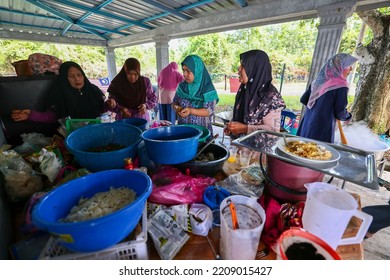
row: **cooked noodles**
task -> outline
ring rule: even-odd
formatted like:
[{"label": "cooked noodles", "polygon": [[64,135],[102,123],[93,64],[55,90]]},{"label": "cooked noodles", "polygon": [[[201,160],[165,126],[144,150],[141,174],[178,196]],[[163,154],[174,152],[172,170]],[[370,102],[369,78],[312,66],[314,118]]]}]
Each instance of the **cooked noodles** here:
[{"label": "cooked noodles", "polygon": [[111,213],[121,209],[127,205],[131,203],[136,199],[136,195],[135,191],[126,187],[115,188],[111,187],[109,191],[97,193],[90,198],[81,198],[76,206],[73,207],[70,212],[65,218],[61,219],[61,222],[79,222],[104,216]]},{"label": "cooked noodles", "polygon": [[311,142],[295,141],[289,141],[286,147],[285,147],[287,151],[296,155],[302,157],[315,160],[326,160],[330,159],[332,155],[330,151],[329,151],[323,146],[316,143]]}]

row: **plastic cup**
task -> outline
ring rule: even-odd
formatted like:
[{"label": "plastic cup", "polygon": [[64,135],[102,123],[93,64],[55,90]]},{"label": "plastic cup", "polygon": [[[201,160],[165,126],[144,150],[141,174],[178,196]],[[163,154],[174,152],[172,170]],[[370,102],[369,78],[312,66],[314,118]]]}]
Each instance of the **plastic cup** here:
[{"label": "plastic cup", "polygon": [[240,156],[240,162],[241,166],[245,166],[249,165],[252,153],[248,150],[242,150],[239,152]]},{"label": "plastic cup", "polygon": [[237,153],[238,148],[235,146],[230,146],[229,149],[229,157],[227,161],[232,163],[236,161]]}]

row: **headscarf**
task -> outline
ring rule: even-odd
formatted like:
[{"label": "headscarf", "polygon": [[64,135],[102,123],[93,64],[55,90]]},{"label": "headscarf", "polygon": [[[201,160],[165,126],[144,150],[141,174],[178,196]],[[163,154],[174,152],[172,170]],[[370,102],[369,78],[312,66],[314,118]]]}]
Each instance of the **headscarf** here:
[{"label": "headscarf", "polygon": [[327,92],[336,89],[344,87],[349,87],[348,82],[343,75],[343,71],[350,66],[355,63],[358,59],[348,54],[342,53],[335,55],[326,62],[321,69],[316,79],[312,82],[311,87],[311,94],[309,100],[307,104],[307,108],[311,109],[314,105],[317,99]]},{"label": "headscarf", "polygon": [[199,56],[195,55],[189,55],[182,61],[181,66],[186,65],[194,75],[194,81],[190,84],[184,81],[179,84],[176,94],[180,97],[189,100],[194,108],[199,108],[203,107],[203,102],[210,102],[215,100],[219,101],[218,96],[209,74],[202,60]]},{"label": "headscarf", "polygon": [[172,62],[169,64],[164,68],[163,68],[158,76],[158,86],[162,89],[164,89],[170,91],[174,91],[176,90],[179,83],[183,81],[183,79],[184,79],[182,75],[178,70],[178,65],[176,62]]},{"label": "headscarf", "polygon": [[[57,100],[53,109],[57,114],[59,118],[67,117],[85,119],[95,118],[101,115],[104,109],[104,95],[100,89],[89,81],[86,76],[80,65],[71,61],[61,63],[59,70],[58,85],[57,93],[58,92]],[[84,86],[80,90],[72,87],[69,82],[68,77],[68,72],[71,67],[75,67],[80,70],[84,78]]]},{"label": "headscarf", "polygon": [[[128,58],[125,62],[121,70],[112,81],[108,89],[107,90],[111,97],[112,95],[115,99],[121,106],[135,110],[137,109],[139,105],[146,103],[146,88],[144,78],[141,74],[141,70],[140,63],[137,59],[133,58]],[[127,79],[126,70],[129,71],[134,70],[138,73],[139,77],[135,83],[130,83]]]},{"label": "headscarf", "polygon": [[241,84],[236,96],[234,107],[233,119],[231,120],[247,124],[257,124],[271,111],[280,108],[285,108],[285,104],[279,92],[272,84],[272,67],[268,56],[263,50],[251,50],[244,53],[240,54],[241,63],[248,77],[248,84]]}]

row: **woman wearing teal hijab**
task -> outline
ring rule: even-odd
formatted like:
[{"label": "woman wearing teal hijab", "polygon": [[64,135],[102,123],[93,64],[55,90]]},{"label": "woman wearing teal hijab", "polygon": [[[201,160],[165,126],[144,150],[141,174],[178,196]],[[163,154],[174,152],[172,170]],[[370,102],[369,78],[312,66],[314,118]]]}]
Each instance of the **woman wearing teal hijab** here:
[{"label": "woman wearing teal hijab", "polygon": [[213,133],[212,126],[212,117],[214,114],[214,109],[219,100],[215,88],[212,83],[211,78],[201,58],[196,55],[190,55],[185,58],[181,64],[183,73],[184,81],[179,84],[173,102],[173,107],[176,111],[178,116],[178,124],[194,124],[203,126],[209,129],[212,137]]}]

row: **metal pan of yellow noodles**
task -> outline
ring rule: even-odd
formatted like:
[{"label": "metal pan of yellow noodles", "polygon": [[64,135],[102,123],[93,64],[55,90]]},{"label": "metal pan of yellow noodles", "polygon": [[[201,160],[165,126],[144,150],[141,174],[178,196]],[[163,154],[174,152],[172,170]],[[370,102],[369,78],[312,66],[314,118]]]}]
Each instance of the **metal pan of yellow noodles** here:
[{"label": "metal pan of yellow noodles", "polygon": [[[121,241],[132,232],[140,220],[147,200],[152,190],[152,183],[150,177],[139,171],[118,169],[98,172],[75,179],[60,186],[43,197],[33,209],[32,218],[34,225],[40,229],[48,232],[58,239],[59,244],[75,252],[91,252],[105,249]],[[88,204],[79,204],[85,202]]]},{"label": "metal pan of yellow noodles", "polygon": [[340,153],[334,148],[319,141],[314,140],[305,138],[292,137],[287,139],[287,147],[283,138],[279,139],[276,144],[277,152],[292,159],[307,163],[314,164],[334,163],[338,161],[340,157]]}]

